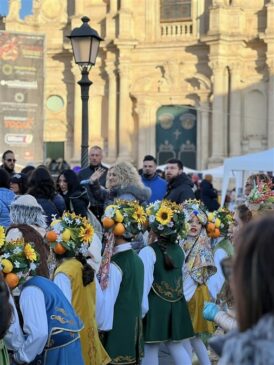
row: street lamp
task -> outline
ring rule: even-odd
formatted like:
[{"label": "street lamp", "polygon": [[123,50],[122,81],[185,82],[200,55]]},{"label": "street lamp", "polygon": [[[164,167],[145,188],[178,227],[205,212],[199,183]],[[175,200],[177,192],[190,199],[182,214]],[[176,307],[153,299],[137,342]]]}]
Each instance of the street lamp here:
[{"label": "street lamp", "polygon": [[89,88],[92,83],[88,77],[91,67],[95,65],[96,59],[98,53],[100,41],[103,40],[94,29],[90,27],[88,23],[90,19],[85,16],[81,18],[83,24],[79,27],[73,29],[68,37],[71,41],[75,63],[78,64],[81,71],[82,77],[78,83],[81,88],[82,110],[82,128],[81,151],[81,167],[88,167],[88,145],[89,137],[88,114],[88,110]]}]

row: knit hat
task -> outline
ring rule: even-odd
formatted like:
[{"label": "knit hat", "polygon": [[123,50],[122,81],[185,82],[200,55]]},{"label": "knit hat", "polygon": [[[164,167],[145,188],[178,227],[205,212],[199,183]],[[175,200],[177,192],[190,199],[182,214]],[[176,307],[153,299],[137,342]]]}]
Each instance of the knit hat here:
[{"label": "knit hat", "polygon": [[26,181],[26,175],[21,173],[17,173],[13,175],[12,175],[10,179],[10,183],[18,183],[16,184],[22,183]]},{"label": "knit hat", "polygon": [[190,200],[186,200],[182,205],[183,210],[186,216],[187,223],[190,220],[192,215],[195,215],[198,219],[200,223],[204,226],[206,225],[207,221],[206,207],[204,205],[200,200],[192,199],[188,199]]},{"label": "knit hat", "polygon": [[10,210],[10,218],[12,224],[21,224],[36,225],[40,227],[47,228],[46,217],[42,207],[32,195],[26,194],[25,195],[19,196],[11,203]]}]

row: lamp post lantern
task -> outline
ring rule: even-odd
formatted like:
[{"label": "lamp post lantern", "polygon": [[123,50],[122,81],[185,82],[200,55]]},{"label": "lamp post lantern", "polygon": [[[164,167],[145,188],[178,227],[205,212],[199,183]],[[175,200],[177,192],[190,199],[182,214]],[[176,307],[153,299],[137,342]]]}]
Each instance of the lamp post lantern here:
[{"label": "lamp post lantern", "polygon": [[95,65],[96,59],[98,53],[100,41],[103,40],[94,29],[90,27],[88,23],[90,19],[85,16],[81,18],[83,24],[79,27],[73,29],[68,37],[71,41],[75,62],[80,68],[82,77],[78,83],[81,88],[82,110],[82,127],[81,150],[81,167],[88,167],[88,147],[89,135],[88,114],[88,110],[89,88],[92,83],[88,77],[91,67]]}]

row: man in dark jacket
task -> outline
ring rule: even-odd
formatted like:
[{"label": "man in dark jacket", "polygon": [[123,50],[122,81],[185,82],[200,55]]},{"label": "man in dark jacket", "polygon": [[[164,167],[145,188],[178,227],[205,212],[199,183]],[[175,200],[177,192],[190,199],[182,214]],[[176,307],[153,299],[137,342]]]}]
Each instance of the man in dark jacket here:
[{"label": "man in dark jacket", "polygon": [[204,179],[203,180],[200,185],[200,189],[201,199],[208,210],[209,211],[211,212],[218,209],[220,205],[218,202],[217,198],[218,196],[217,191],[213,188],[212,181],[212,175],[205,175]]},{"label": "man in dark jacket", "polygon": [[105,187],[108,168],[106,166],[102,165],[103,151],[101,147],[95,145],[90,148],[89,153],[90,165],[86,168],[80,170],[78,175],[80,182],[87,180],[85,185],[90,203],[90,209],[96,216],[96,217],[100,219],[103,213],[104,209],[103,205],[99,203],[95,200],[93,195],[91,194],[88,181],[90,177],[97,169],[101,168],[105,170],[104,174],[100,175],[99,184],[104,187]]},{"label": "man in dark jacket", "polygon": [[189,199],[195,199],[195,195],[192,189],[193,188],[193,184],[191,180],[183,171],[183,165],[181,161],[176,159],[172,159],[167,162],[165,173],[166,179],[168,181],[167,192],[164,198],[177,203],[180,204]]},{"label": "man in dark jacket", "polygon": [[16,173],[15,170],[15,164],[16,160],[15,157],[14,152],[10,150],[6,150],[3,154],[2,157],[2,164],[0,167],[4,169],[8,173],[10,177],[14,175]]}]

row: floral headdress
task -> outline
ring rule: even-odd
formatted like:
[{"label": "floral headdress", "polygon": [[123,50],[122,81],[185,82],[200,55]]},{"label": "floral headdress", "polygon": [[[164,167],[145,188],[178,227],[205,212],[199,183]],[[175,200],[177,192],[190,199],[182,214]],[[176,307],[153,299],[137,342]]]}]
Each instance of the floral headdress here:
[{"label": "floral headdress", "polygon": [[203,203],[199,200],[193,199],[188,199],[190,200],[186,200],[182,205],[183,210],[185,213],[187,222],[189,222],[190,221],[192,216],[194,215],[198,218],[200,223],[204,226],[205,226],[207,222],[207,218],[206,209]]},{"label": "floral headdress", "polygon": [[105,229],[113,232],[115,236],[124,236],[130,238],[145,230],[146,226],[147,218],[144,208],[136,201],[132,201],[116,200],[115,204],[107,206],[105,210],[104,214],[102,218],[102,223]]},{"label": "floral headdress", "polygon": [[272,182],[266,183],[268,182],[258,181],[257,184],[253,188],[247,198],[246,203],[246,204],[250,210],[254,213],[254,211],[270,210],[274,210],[274,192],[272,189],[273,185]]},{"label": "floral headdress", "polygon": [[212,238],[216,238],[220,236],[227,236],[230,224],[233,222],[233,218],[232,214],[228,209],[224,208],[221,208],[216,211],[208,213],[208,219],[207,230],[208,236]]},{"label": "floral headdress", "polygon": [[178,204],[171,202],[167,200],[157,201],[149,205],[146,210],[147,216],[148,214],[149,225],[154,232],[159,236],[164,237],[168,237],[176,235],[178,241],[184,238],[186,235],[187,230],[186,219],[184,212]]},{"label": "floral headdress", "polygon": [[89,245],[92,240],[94,234],[94,230],[92,226],[86,218],[80,216],[73,213],[65,212],[60,220],[58,219],[52,222],[46,236],[48,240],[53,251],[58,255],[64,255],[69,257],[73,257],[80,253],[84,256],[88,256],[88,249]]},{"label": "floral headdress", "polygon": [[39,265],[39,255],[35,249],[33,243],[26,242],[22,239],[20,239],[8,242],[5,241],[5,236],[3,227],[0,227],[0,262],[2,271],[4,275],[5,280],[11,289],[15,288],[18,284],[22,284],[31,273],[34,272]]}]

